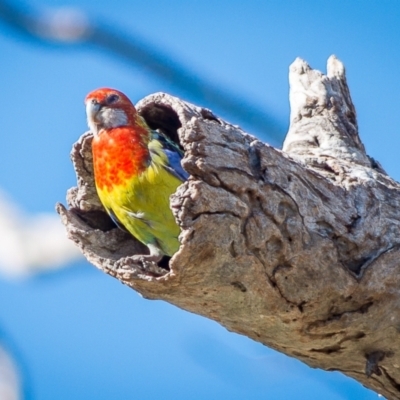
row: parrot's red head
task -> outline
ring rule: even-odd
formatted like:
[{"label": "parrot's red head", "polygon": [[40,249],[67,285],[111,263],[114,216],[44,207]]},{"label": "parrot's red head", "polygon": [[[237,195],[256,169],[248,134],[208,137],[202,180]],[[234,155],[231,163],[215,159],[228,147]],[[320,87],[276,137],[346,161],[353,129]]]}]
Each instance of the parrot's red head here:
[{"label": "parrot's red head", "polygon": [[93,91],[88,94],[85,99],[87,119],[89,127],[93,134],[97,135],[101,129],[109,129],[119,127],[128,126],[135,123],[137,115],[135,107],[129,99],[121,92],[117,90],[108,88],[101,88]]}]

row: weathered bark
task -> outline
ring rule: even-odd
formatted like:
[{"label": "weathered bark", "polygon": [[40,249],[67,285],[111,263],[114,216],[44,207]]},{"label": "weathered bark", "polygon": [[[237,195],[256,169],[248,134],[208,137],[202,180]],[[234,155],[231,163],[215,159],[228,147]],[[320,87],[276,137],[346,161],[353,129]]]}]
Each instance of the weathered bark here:
[{"label": "weathered bark", "polygon": [[387,176],[379,164],[367,156],[358,135],[355,110],[347,87],[343,65],[336,58],[330,57],[327,76],[310,68],[304,61],[297,59],[290,68],[291,125],[282,150],[275,149],[214,116],[211,112],[164,94],[156,94],[143,99],[137,106],[152,128],[159,128],[181,143],[185,151],[183,166],[192,175],[171,198],[172,209],[181,227],[181,247],[167,265],[133,265],[128,256],[146,253],[145,247],[113,225],[100,204],[93,185],[91,154],[91,134],[86,134],[73,146],[72,157],[78,176],[78,187],[68,192],[69,211],[59,204],[58,209],[70,237],[80,248],[90,262],[148,298],[165,300],[182,308],[218,321],[229,330],[240,333],[277,350],[301,360],[313,367],[341,371],[390,399],[400,398],[400,185]]}]

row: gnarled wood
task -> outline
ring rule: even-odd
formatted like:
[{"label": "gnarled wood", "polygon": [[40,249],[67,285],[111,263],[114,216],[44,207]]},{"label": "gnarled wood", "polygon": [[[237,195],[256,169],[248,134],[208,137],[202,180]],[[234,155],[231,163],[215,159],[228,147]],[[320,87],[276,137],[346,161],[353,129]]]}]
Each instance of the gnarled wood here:
[{"label": "gnarled wood", "polygon": [[90,262],[148,298],[163,299],[182,308],[217,321],[227,328],[301,360],[313,367],[341,371],[390,399],[400,398],[400,185],[387,176],[379,164],[367,155],[358,135],[356,116],[347,85],[343,65],[334,57],[330,57],[327,76],[312,69],[302,60],[296,60],[290,68],[291,125],[282,151],[275,149],[214,116],[211,112],[164,94],[155,94],[139,102],[138,109],[153,129],[161,129],[181,143],[185,151],[183,166],[192,175],[171,198],[171,206],[181,229],[181,247],[167,265],[133,265],[128,256],[146,253],[145,247],[113,225],[100,204],[93,185],[90,133],[83,135],[73,148],[72,158],[78,177],[78,186],[68,192],[68,210],[59,204],[58,209],[71,239],[75,241]]}]

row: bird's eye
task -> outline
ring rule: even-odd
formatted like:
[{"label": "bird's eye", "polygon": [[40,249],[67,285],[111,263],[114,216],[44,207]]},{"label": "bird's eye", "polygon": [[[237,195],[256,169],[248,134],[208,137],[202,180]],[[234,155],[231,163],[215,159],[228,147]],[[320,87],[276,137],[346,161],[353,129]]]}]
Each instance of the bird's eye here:
[{"label": "bird's eye", "polygon": [[107,104],[111,104],[115,103],[119,100],[119,96],[116,94],[112,94],[107,97]]}]

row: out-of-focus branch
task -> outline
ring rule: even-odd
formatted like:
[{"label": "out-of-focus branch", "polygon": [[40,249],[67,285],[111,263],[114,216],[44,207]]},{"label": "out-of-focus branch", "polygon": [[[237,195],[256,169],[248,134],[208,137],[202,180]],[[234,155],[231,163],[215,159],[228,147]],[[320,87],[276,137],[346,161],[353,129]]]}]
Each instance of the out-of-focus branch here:
[{"label": "out-of-focus branch", "polygon": [[0,347],[0,398],[3,400],[17,400],[21,399],[20,390],[19,378],[14,365],[12,361],[7,353],[4,349]]},{"label": "out-of-focus branch", "polygon": [[23,400],[24,385],[23,378],[24,377],[20,376],[21,372],[20,367],[7,347],[3,346],[3,343],[1,343],[0,348],[0,400]]},{"label": "out-of-focus branch", "polygon": [[6,350],[6,349],[0,346],[0,399],[5,400],[22,400],[22,396],[21,389],[22,386],[20,377],[18,373],[17,368],[14,361]]},{"label": "out-of-focus branch", "polygon": [[66,264],[79,259],[80,255],[76,248],[71,242],[67,240],[64,229],[55,215],[48,213],[38,214],[31,216],[25,214],[20,210],[0,192],[0,274],[7,277],[19,277],[29,275],[41,271],[55,269]]},{"label": "out-of-focus branch", "polygon": [[105,51],[124,60],[131,64],[139,65],[146,71],[159,79],[166,81],[196,102],[206,104],[231,118],[233,122],[243,124],[274,144],[280,144],[283,138],[283,128],[277,120],[257,105],[240,95],[225,89],[190,70],[136,35],[132,36],[109,26],[103,22],[93,22],[81,11],[77,9],[60,9],[53,12],[47,12],[40,15],[28,9],[0,0],[0,21],[4,22],[26,38],[45,44],[76,46],[84,44],[94,46],[101,51]]}]

